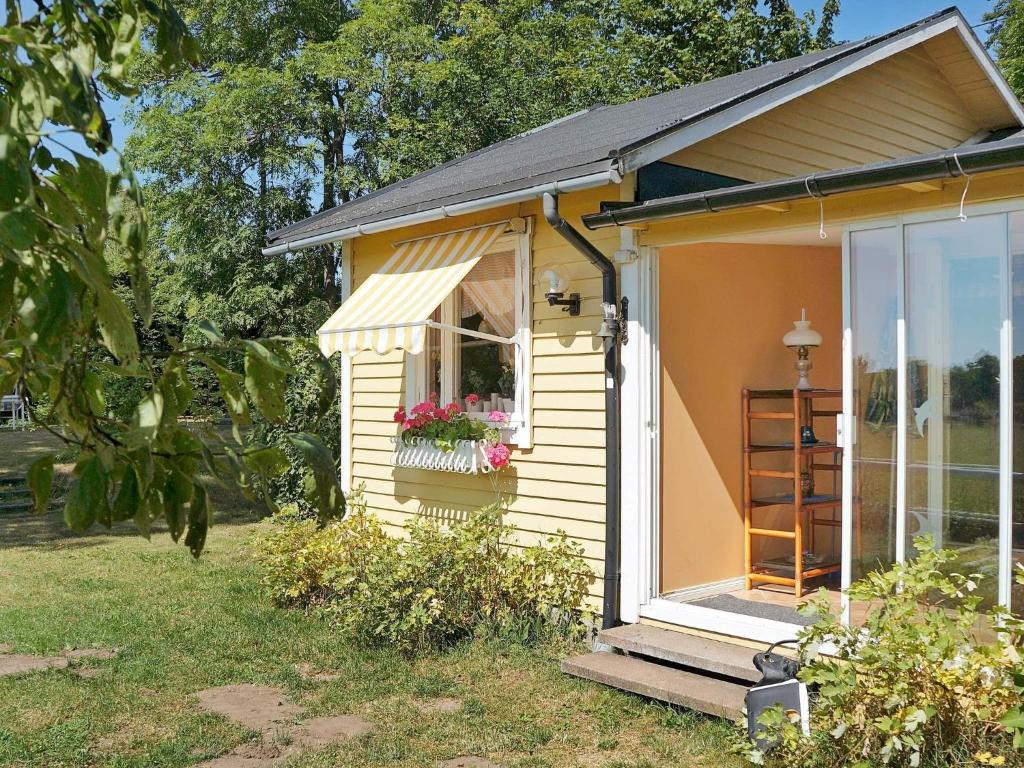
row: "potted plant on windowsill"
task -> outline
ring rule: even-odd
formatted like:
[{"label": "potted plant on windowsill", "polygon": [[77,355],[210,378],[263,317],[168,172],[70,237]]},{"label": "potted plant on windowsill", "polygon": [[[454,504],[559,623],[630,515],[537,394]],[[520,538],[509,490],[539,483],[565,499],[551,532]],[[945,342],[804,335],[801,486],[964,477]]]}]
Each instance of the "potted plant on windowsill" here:
[{"label": "potted plant on windowsill", "polygon": [[498,411],[490,413],[486,421],[472,418],[465,413],[459,403],[453,402],[442,408],[437,404],[436,395],[429,400],[418,404],[407,413],[404,408],[399,408],[394,415],[395,422],[400,424],[400,434],[394,438],[395,448],[392,458],[393,466],[473,474],[493,472],[508,465],[511,452],[501,440],[500,428],[508,421],[508,415]]}]

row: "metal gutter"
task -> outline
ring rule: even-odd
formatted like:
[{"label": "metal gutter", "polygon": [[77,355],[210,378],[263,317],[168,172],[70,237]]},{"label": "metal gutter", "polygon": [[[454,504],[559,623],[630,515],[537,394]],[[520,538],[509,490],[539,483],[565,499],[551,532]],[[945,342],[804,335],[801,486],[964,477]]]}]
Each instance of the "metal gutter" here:
[{"label": "metal gutter", "polygon": [[263,256],[272,256],[349,239],[363,235],[372,234],[480,211],[502,205],[521,202],[538,198],[547,193],[556,194],[621,183],[622,178],[616,167],[604,171],[569,179],[556,181],[459,203],[438,206],[427,210],[343,228],[308,237],[285,241],[262,249]]},{"label": "metal gutter", "polygon": [[605,630],[620,625],[620,507],[621,485],[620,463],[621,451],[620,420],[620,348],[622,325],[618,309],[617,276],[614,263],[603,254],[560,216],[557,193],[543,193],[543,209],[545,218],[549,225],[602,273],[602,300],[610,335],[604,338],[605,365],[606,493],[604,575],[602,625]]},{"label": "metal gutter", "polygon": [[937,153],[853,168],[815,173],[807,176],[794,177],[648,201],[636,206],[582,216],[583,224],[590,230],[667,218],[735,209],[886,187],[903,184],[937,180],[1024,166],[1024,137],[1016,137],[996,142],[962,147]]}]

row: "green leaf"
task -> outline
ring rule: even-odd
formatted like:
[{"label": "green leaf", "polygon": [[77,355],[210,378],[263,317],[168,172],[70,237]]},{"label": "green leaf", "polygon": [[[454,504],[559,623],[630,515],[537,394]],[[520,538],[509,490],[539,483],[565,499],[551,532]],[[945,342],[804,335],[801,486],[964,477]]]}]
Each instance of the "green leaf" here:
[{"label": "green leaf", "polygon": [[120,81],[125,76],[128,63],[139,46],[143,26],[138,18],[129,11],[133,10],[130,5],[126,4],[122,6],[122,13],[118,21],[116,34],[110,53],[110,65],[108,76],[116,81]]},{"label": "green leaf", "polygon": [[185,505],[190,502],[193,491],[193,486],[189,476],[175,467],[170,470],[165,483],[163,495],[165,517],[172,540],[177,541],[185,530],[186,525],[185,512]]},{"label": "green leaf", "polygon": [[109,519],[109,509],[107,497],[107,475],[99,457],[94,454],[87,454],[80,459],[75,470],[77,478],[69,493],[65,507],[65,520],[71,529],[80,532],[87,530],[98,520],[103,521]]},{"label": "green leaf", "polygon": [[151,443],[156,439],[163,418],[164,396],[160,391],[151,391],[138,404],[136,408],[135,425],[146,442]]},{"label": "green leaf", "polygon": [[266,350],[260,345],[251,343],[255,346],[246,345],[244,385],[246,390],[264,417],[271,421],[281,421],[285,412],[284,392],[286,377],[286,372],[255,350],[255,347]]},{"label": "green leaf", "polygon": [[289,440],[303,456],[308,468],[305,484],[305,497],[315,508],[321,521],[342,518],[345,512],[345,497],[338,483],[336,464],[330,452],[317,436],[306,433],[293,433],[288,435]]},{"label": "green leaf", "polygon": [[28,250],[38,239],[43,239],[37,218],[31,211],[23,208],[19,208],[6,212],[0,212],[0,243],[16,251]]},{"label": "green leaf", "polygon": [[197,327],[200,332],[210,340],[216,343],[223,343],[225,339],[217,324],[205,318],[199,322]]},{"label": "green leaf", "polygon": [[1002,726],[1010,730],[1020,730],[1024,729],[1024,713],[1019,705],[1007,711],[999,721]]},{"label": "green leaf", "polygon": [[289,467],[288,458],[280,448],[269,446],[246,451],[243,455],[244,463],[255,472],[265,477],[277,477],[284,473]]},{"label": "green leaf", "polygon": [[198,558],[204,547],[207,535],[211,522],[208,494],[205,488],[198,482],[194,482],[192,498],[189,504],[189,514],[188,531],[185,538],[185,542],[194,557]]},{"label": "green leaf", "polygon": [[122,480],[113,504],[112,517],[115,522],[119,522],[135,518],[138,513],[141,500],[138,481],[134,467],[130,464],[125,466]]},{"label": "green leaf", "polygon": [[32,191],[32,182],[33,178],[29,160],[29,144],[23,137],[0,132],[0,210],[10,210],[30,199]]},{"label": "green leaf", "polygon": [[129,311],[120,298],[110,291],[104,290],[99,292],[96,310],[100,328],[104,343],[111,353],[123,363],[131,364],[137,361],[139,357],[138,341]]},{"label": "green leaf", "polygon": [[54,463],[52,454],[38,459],[31,464],[26,475],[27,483],[31,491],[34,503],[34,510],[36,514],[44,514],[47,510],[52,491],[53,471]]},{"label": "green leaf", "polygon": [[201,359],[204,364],[212,370],[217,377],[222,397],[227,408],[229,416],[236,427],[249,425],[251,421],[248,402],[242,389],[241,376],[221,365],[211,358],[203,356]]}]

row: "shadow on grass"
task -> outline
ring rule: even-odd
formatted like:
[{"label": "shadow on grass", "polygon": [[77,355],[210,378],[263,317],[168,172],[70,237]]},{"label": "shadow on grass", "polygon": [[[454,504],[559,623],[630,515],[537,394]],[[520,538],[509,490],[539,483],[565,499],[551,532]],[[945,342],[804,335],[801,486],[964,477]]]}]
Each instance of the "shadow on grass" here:
[{"label": "shadow on grass", "polygon": [[[132,521],[118,523],[109,528],[97,524],[84,532],[75,532],[66,525],[61,509],[41,515],[26,513],[0,513],[0,550],[32,547],[75,549],[101,545],[115,539],[141,535]],[[239,495],[212,482],[206,482],[213,510],[215,526],[248,524],[259,520],[270,514],[262,504],[253,504]],[[167,526],[160,520],[151,525],[152,536],[167,535]]]}]

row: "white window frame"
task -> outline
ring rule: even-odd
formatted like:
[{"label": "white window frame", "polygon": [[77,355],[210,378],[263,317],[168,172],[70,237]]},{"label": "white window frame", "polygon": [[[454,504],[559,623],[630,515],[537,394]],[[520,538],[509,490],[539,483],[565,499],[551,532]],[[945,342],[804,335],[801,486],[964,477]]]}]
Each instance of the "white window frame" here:
[{"label": "white window frame", "polygon": [[[511,220],[510,227],[512,231],[501,236],[490,246],[484,256],[511,251],[515,254],[515,316],[517,344],[513,344],[516,370],[515,405],[507,429],[503,431],[503,440],[521,449],[532,449],[532,273],[531,260],[533,227],[531,218]],[[458,347],[456,333],[443,330],[441,334],[441,390],[438,394],[443,405],[454,400],[458,379]],[[427,399],[426,372],[427,357],[425,352],[416,355],[405,354],[405,404],[407,410]],[[456,294],[454,290],[440,305],[440,324],[455,327],[459,325],[456,309]],[[483,418],[486,414],[470,414],[474,418]]]}]

